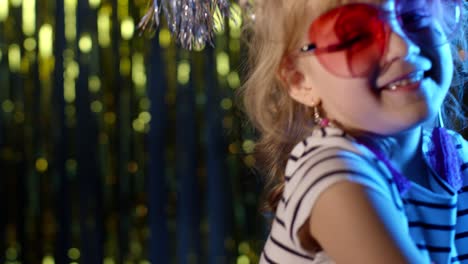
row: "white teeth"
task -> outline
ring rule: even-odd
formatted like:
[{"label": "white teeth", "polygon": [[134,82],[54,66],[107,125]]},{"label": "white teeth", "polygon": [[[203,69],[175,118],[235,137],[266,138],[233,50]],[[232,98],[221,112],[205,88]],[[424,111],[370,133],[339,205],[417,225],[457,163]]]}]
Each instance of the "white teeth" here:
[{"label": "white teeth", "polygon": [[423,76],[423,72],[421,71],[417,71],[419,72],[415,72],[409,75],[408,76],[407,78],[393,82],[389,84],[382,88],[385,89],[392,90],[392,91],[396,90],[401,86],[403,86],[417,82],[422,80]]}]

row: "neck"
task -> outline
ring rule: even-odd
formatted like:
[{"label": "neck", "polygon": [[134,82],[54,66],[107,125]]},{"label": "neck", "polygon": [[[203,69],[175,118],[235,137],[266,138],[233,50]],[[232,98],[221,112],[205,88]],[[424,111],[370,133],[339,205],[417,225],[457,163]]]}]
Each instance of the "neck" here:
[{"label": "neck", "polygon": [[365,135],[360,137],[359,140],[365,144],[368,144],[384,154],[395,169],[399,171],[406,178],[420,185],[429,189],[430,188],[427,176],[427,166],[424,160],[421,148],[422,140],[422,127],[420,126],[413,129],[391,136]]},{"label": "neck", "polygon": [[392,163],[407,177],[412,178],[412,175],[419,175],[421,171],[424,171],[425,164],[423,158],[421,148],[421,138],[422,128],[418,127],[411,130],[403,132],[395,136],[394,137],[395,141],[395,145],[393,149],[393,155],[391,158]]}]

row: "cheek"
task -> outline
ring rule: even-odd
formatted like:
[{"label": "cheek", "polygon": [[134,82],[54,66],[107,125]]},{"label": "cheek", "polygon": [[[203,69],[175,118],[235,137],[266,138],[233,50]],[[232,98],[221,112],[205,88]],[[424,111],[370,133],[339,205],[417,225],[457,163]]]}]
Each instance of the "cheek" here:
[{"label": "cheek", "polygon": [[442,87],[448,89],[450,86],[454,72],[453,59],[449,44],[447,44],[432,50],[426,51],[426,56],[431,60],[432,64],[432,68],[429,73],[431,78],[438,84]]},{"label": "cheek", "polygon": [[[310,76],[314,81],[315,86],[320,86],[319,89],[322,89],[328,87],[333,87],[347,85],[354,82],[357,78],[340,77],[333,73],[325,67],[320,63],[316,56],[312,56],[307,59],[309,64],[309,70]],[[337,67],[341,67],[338,64]]]},{"label": "cheek", "polygon": [[326,105],[343,105],[343,103],[348,104],[347,100],[351,102],[359,98],[365,98],[370,99],[375,96],[371,91],[368,78],[347,78],[339,77],[331,73],[321,65],[315,57],[311,57],[309,60],[309,76],[312,84],[311,87],[314,87],[319,97],[324,100]]},{"label": "cheek", "polygon": [[320,64],[315,56],[309,56],[303,58],[300,62],[299,66],[303,72],[306,80],[306,84],[314,89],[319,97],[321,98],[324,90],[324,87],[328,87],[336,78],[335,76],[331,74]]},{"label": "cheek", "polygon": [[454,72],[453,57],[451,52],[449,48],[448,49],[447,47],[446,52],[443,53],[442,58],[443,71],[442,72],[446,75],[448,80],[446,81],[450,84],[451,83]]},{"label": "cheek", "polygon": [[344,119],[348,119],[352,120],[361,118],[365,118],[366,115],[378,109],[379,101],[378,96],[372,92],[367,80],[363,79],[355,79],[351,80],[337,79],[335,78],[328,83],[322,91],[325,111],[330,115],[330,118],[337,119],[343,123]]}]

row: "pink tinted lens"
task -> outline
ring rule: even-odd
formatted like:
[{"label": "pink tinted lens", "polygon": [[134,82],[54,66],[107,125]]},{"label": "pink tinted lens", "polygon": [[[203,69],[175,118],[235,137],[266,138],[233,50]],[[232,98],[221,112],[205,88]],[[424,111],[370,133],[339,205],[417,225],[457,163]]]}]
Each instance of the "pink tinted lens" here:
[{"label": "pink tinted lens", "polygon": [[344,77],[357,77],[367,75],[377,68],[382,56],[385,51],[389,30],[388,26],[381,18],[381,12],[375,6],[359,3],[341,6],[326,13],[313,22],[309,30],[309,38],[311,42],[316,44],[315,54],[320,62],[327,70],[336,75]]}]

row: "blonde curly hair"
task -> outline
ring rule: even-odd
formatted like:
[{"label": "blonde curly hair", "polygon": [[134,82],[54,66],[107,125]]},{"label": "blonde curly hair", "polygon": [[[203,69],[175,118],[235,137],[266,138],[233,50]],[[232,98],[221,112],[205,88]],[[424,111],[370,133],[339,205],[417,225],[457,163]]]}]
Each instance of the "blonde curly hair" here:
[{"label": "blonde curly hair", "polygon": [[[240,95],[243,99],[243,107],[245,112],[254,126],[260,133],[256,146],[257,164],[259,169],[266,177],[266,205],[264,209],[268,211],[274,211],[281,197],[284,184],[284,170],[290,152],[295,144],[306,137],[314,126],[309,109],[305,106],[294,101],[289,95],[287,89],[279,77],[278,71],[285,55],[299,46],[301,37],[307,29],[303,22],[311,19],[304,8],[309,0],[290,1],[286,0],[256,0],[253,6],[254,22],[248,23],[245,27],[246,43],[248,47],[247,78],[241,90]],[[441,112],[447,127],[458,129],[463,128],[466,123],[462,102],[468,67],[466,57],[462,55],[462,50],[467,50],[467,20],[462,18],[462,24],[451,40],[455,71],[451,91],[447,96]],[[337,4],[343,4],[353,1],[347,0],[321,1],[317,8],[317,15]],[[466,17],[468,4],[463,0],[462,17]]]}]

